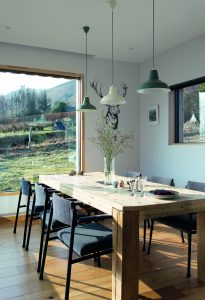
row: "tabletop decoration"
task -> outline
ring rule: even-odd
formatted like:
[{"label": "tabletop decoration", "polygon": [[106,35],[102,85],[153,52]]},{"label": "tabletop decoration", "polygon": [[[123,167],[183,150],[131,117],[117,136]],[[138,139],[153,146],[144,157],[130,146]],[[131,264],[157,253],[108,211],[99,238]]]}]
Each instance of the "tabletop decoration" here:
[{"label": "tabletop decoration", "polygon": [[117,155],[123,152],[127,148],[132,148],[132,144],[134,137],[132,133],[122,134],[119,129],[114,129],[112,123],[107,123],[104,115],[101,110],[99,118],[94,129],[96,136],[90,138],[91,142],[101,151],[104,156],[104,184],[112,184],[113,181],[115,181],[115,171],[114,160]]}]

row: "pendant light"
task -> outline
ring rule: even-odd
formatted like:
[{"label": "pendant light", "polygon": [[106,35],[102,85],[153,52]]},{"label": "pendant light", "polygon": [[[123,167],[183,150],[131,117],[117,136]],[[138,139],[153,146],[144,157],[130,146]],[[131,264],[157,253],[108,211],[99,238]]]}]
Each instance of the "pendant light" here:
[{"label": "pendant light", "polygon": [[116,0],[109,0],[108,2],[112,10],[112,85],[111,85],[109,90],[109,94],[105,96],[101,99],[100,103],[106,105],[110,105],[114,106],[116,105],[125,104],[126,102],[124,98],[118,94],[116,87],[114,85],[114,57],[113,52],[114,54],[113,47],[113,31],[114,26],[113,25],[113,21],[114,9],[116,4]]},{"label": "pendant light", "polygon": [[87,95],[87,34],[89,31],[90,27],[86,26],[84,26],[83,29],[85,33],[86,39],[86,70],[85,87],[85,96],[83,102],[77,110],[77,111],[84,112],[88,112],[95,111],[96,109],[96,107],[90,103],[90,100],[88,96]]},{"label": "pendant light", "polygon": [[149,94],[156,93],[169,93],[170,90],[168,85],[160,80],[159,79],[158,72],[155,68],[154,61],[154,45],[155,47],[154,40],[154,0],[153,1],[153,55],[152,60],[153,64],[152,65],[152,69],[150,72],[148,81],[147,81],[140,85],[139,89],[136,91],[139,93]]}]

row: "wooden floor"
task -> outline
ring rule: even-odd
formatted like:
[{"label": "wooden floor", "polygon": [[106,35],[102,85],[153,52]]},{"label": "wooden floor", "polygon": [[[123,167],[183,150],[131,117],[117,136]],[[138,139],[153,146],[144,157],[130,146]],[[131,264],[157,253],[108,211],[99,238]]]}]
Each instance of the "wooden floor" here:
[{"label": "wooden floor", "polygon": [[[60,243],[56,241],[50,242],[45,271],[45,280],[39,281],[36,271],[39,243],[39,238],[40,226],[37,219],[33,227],[30,246],[30,250],[26,253],[21,247],[23,227],[21,223],[15,236],[12,232],[13,222],[5,218],[0,218],[0,300],[7,299],[23,300],[50,299],[63,299],[64,295],[65,279],[66,271],[67,249]],[[182,244],[179,233],[162,225],[157,225],[154,232],[153,243],[150,256],[140,252],[140,299],[165,299],[176,300],[180,299],[195,300],[205,300],[205,284],[199,284],[196,275],[196,236],[193,244],[192,275],[191,279],[186,279],[187,244]],[[95,267],[93,260],[86,262],[73,265],[71,284],[70,300],[107,300],[111,299],[111,256],[102,257],[102,268]],[[142,247],[142,239],[139,246]],[[142,230],[140,234],[142,237]]]}]

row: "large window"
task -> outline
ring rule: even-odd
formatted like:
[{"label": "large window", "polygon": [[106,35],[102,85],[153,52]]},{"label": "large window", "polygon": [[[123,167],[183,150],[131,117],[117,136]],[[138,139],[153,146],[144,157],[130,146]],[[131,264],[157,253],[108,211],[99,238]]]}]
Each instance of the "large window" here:
[{"label": "large window", "polygon": [[171,87],[172,91],[172,96],[174,104],[174,113],[175,123],[174,142],[177,143],[205,143],[205,77],[197,79],[191,81],[182,83]]},{"label": "large window", "polygon": [[[79,132],[77,124],[80,120],[75,116],[76,104],[79,100],[80,96],[80,79],[70,76],[67,77],[62,74],[42,74],[22,73],[7,71],[0,71],[0,177],[0,191],[12,191],[19,190],[19,179],[22,177],[32,181],[38,180],[38,174],[68,173],[72,170],[76,170],[76,163],[79,163],[79,151],[80,147]],[[78,152],[76,156],[76,149]]]}]

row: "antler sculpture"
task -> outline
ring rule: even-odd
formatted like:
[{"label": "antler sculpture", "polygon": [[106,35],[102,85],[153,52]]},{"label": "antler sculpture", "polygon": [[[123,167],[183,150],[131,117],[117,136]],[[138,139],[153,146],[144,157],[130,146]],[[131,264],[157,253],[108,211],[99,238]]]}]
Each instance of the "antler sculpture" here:
[{"label": "antler sculpture", "polygon": [[[118,105],[106,105],[107,107],[107,112],[105,117],[106,119],[106,121],[107,125],[108,123],[112,125],[114,129],[116,129],[118,128],[119,116],[118,116],[120,112],[120,106]],[[103,98],[102,89],[102,84],[99,83],[99,80],[95,80],[93,81],[89,81],[90,85],[94,90],[99,97],[102,98]],[[122,89],[122,97],[125,97],[127,93],[128,85],[123,82],[120,85]]]}]

